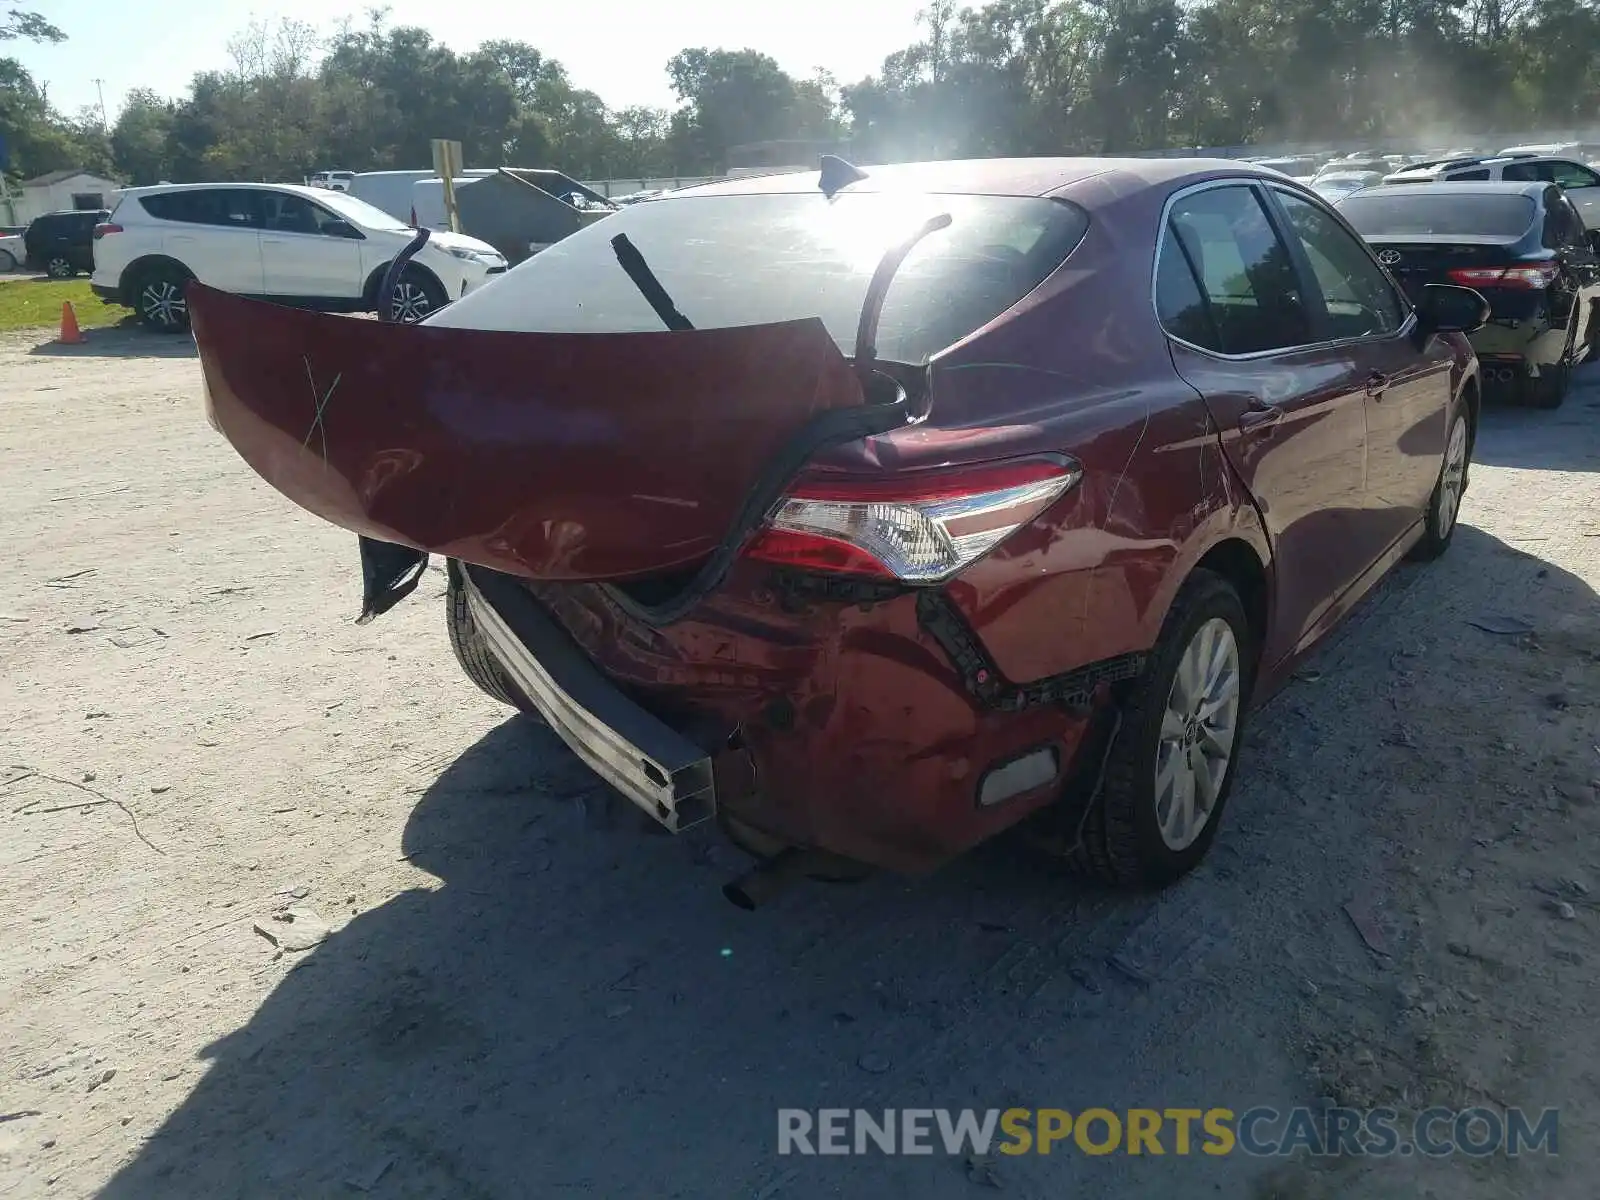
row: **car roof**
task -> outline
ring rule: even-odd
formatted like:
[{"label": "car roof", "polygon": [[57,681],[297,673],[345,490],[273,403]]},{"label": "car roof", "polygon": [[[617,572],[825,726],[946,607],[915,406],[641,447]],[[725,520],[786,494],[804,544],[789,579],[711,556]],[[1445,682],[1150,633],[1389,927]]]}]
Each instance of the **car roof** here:
[{"label": "car roof", "polygon": [[316,200],[324,200],[329,195],[327,190],[299,184],[282,183],[220,182],[204,182],[200,183],[162,184],[122,189],[121,194],[125,196],[138,197],[160,193],[173,193],[186,191],[221,188],[295,193]]},{"label": "car roof", "polygon": [[1574,162],[1574,157],[1565,155],[1542,153],[1503,153],[1498,154],[1436,160],[1430,163],[1415,164],[1393,174],[1426,174],[1442,171],[1480,167],[1494,167],[1512,164],[1536,164],[1540,162]]},{"label": "car roof", "polygon": [[1546,189],[1555,185],[1547,181],[1440,181],[1427,183],[1409,184],[1401,186],[1388,185],[1362,190],[1365,196],[1383,195],[1394,196],[1455,197],[1472,194],[1541,196]]},{"label": "car roof", "polygon": [[[900,191],[940,194],[1008,196],[1050,196],[1095,177],[1114,176],[1133,184],[1160,185],[1225,173],[1255,178],[1288,179],[1284,174],[1236,160],[1196,158],[1009,158],[936,161],[861,167],[866,177],[847,186],[854,193]],[[673,191],[672,200],[716,196],[810,193],[818,190],[819,171],[807,171],[745,177]]]}]

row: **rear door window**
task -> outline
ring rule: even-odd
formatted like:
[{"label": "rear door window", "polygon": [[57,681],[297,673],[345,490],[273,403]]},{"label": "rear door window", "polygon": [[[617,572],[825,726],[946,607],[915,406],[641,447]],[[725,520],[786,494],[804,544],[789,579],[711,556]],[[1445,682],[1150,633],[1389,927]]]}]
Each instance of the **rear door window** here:
[{"label": "rear door window", "polygon": [[[1310,319],[1300,293],[1300,280],[1288,250],[1276,233],[1253,188],[1243,185],[1211,188],[1180,197],[1171,208],[1160,255],[1178,254],[1184,259],[1198,281],[1211,331],[1210,340],[1195,341],[1175,325],[1167,325],[1168,332],[1202,347],[1233,355],[1258,353],[1309,344],[1313,339]],[[1176,264],[1158,262],[1158,279],[1163,270],[1168,274],[1172,314],[1183,314]],[[1187,317],[1182,327],[1204,333],[1206,327]]]},{"label": "rear door window", "polygon": [[1336,219],[1305,199],[1282,191],[1274,191],[1307,256],[1325,302],[1334,337],[1339,339],[1386,335],[1399,330],[1405,314],[1392,286],[1361,244]]},{"label": "rear door window", "polygon": [[157,194],[141,197],[140,202],[151,215],[160,219],[184,223],[236,228],[258,228],[261,222],[256,193],[250,190],[233,188],[203,188]]},{"label": "rear door window", "polygon": [[[1490,177],[1490,171],[1485,168],[1460,171],[1451,173],[1447,177],[1451,182],[1472,181],[1487,181]],[[1506,174],[1505,178],[1512,178]]]}]

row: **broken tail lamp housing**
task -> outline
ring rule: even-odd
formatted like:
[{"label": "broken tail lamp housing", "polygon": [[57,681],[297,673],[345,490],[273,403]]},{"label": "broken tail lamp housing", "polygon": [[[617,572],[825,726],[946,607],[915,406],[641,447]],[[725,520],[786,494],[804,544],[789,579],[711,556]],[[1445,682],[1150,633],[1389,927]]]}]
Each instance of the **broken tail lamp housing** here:
[{"label": "broken tail lamp housing", "polygon": [[982,557],[1070,490],[1082,477],[1081,465],[1063,455],[916,472],[894,478],[870,480],[816,477],[799,481],[782,500],[746,549],[749,558],[794,568],[920,584],[941,583]]}]

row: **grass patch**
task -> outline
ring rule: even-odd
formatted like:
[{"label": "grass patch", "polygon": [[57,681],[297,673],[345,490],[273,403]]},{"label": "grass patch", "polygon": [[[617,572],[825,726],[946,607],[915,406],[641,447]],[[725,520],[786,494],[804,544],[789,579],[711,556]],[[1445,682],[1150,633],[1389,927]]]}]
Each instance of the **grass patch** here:
[{"label": "grass patch", "polygon": [[71,301],[80,327],[86,329],[117,324],[130,315],[130,311],[120,306],[107,305],[93,295],[87,279],[57,280],[28,280],[0,281],[0,331],[8,331],[59,326],[63,303]]}]

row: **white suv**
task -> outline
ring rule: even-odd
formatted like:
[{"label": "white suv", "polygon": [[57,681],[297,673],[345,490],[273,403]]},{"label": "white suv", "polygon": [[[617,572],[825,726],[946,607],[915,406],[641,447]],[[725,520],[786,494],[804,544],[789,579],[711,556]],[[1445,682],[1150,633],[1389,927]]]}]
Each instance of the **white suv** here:
[{"label": "white suv", "polygon": [[[417,232],[393,217],[342,192],[293,185],[205,184],[134,188],[123,191],[109,218],[94,229],[92,290],[103,299],[134,309],[147,326],[172,333],[188,328],[188,313],[182,290],[190,278],[238,294],[336,312],[376,311],[385,270]],[[405,268],[392,297],[392,314],[398,321],[417,321],[507,270],[506,259],[489,244],[458,234],[437,231]]]},{"label": "white suv", "polygon": [[1592,167],[1571,158],[1512,150],[1497,156],[1475,156],[1437,160],[1414,164],[1385,177],[1383,182],[1385,186],[1410,183],[1505,181],[1556,183],[1577,208],[1588,228],[1600,228],[1600,174]]}]

